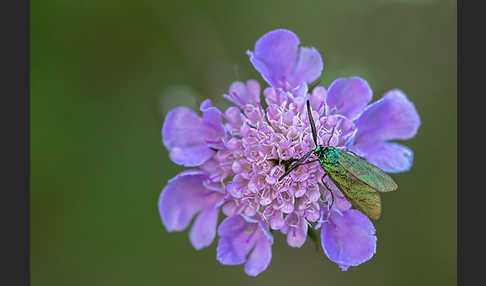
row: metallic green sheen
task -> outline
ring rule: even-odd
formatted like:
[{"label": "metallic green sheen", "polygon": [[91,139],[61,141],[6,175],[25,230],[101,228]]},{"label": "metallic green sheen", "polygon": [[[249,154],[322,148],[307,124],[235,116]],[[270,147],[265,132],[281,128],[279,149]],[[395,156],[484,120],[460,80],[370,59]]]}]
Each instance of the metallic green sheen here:
[{"label": "metallic green sheen", "polygon": [[378,219],[381,215],[381,199],[377,192],[386,192],[396,190],[397,186],[391,177],[379,168],[361,158],[348,153],[334,147],[318,145],[313,151],[313,154],[317,156],[321,166],[336,186],[342,192],[355,208],[359,210],[372,219]]},{"label": "metallic green sheen", "polygon": [[[357,156],[352,155],[352,152],[345,152],[335,147],[329,146],[332,135],[329,139],[326,146],[317,144],[317,134],[314,121],[312,117],[311,109],[309,100],[307,100],[307,110],[313,138],[316,148],[308,152],[294,164],[290,166],[285,165],[286,172],[279,178],[279,181],[285,177],[294,169],[303,164],[309,156],[313,154],[317,157],[320,164],[326,173],[321,179],[322,183],[331,191],[331,189],[324,180],[325,176],[329,176],[335,186],[339,189],[355,208],[359,210],[372,219],[378,219],[381,215],[381,199],[378,192],[387,192],[396,190],[398,187],[391,177],[378,167]],[[330,133],[334,135],[334,127]]]}]

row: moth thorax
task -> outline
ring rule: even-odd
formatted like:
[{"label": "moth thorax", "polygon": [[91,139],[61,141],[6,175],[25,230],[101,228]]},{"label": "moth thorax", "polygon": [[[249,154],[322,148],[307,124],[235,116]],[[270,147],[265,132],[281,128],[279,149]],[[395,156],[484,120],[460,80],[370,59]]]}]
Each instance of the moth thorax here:
[{"label": "moth thorax", "polygon": [[315,149],[314,153],[318,156],[320,162],[328,164],[334,164],[338,163],[338,155],[335,148],[327,146],[325,147],[321,145],[320,145]]}]

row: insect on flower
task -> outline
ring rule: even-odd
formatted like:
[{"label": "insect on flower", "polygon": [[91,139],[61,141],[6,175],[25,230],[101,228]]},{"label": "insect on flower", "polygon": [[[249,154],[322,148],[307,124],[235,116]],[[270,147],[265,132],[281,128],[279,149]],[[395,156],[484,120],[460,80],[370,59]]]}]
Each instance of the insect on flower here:
[{"label": "insect on flower", "polygon": [[[251,276],[257,276],[268,268],[272,259],[274,235],[283,234],[289,247],[301,248],[308,238],[315,242],[319,240],[324,254],[344,271],[370,260],[376,252],[377,239],[372,221],[381,215],[381,202],[377,192],[392,191],[398,187],[386,173],[406,172],[412,167],[413,153],[409,148],[392,141],[409,139],[415,136],[421,121],[413,104],[402,91],[396,89],[386,92],[383,97],[372,103],[373,92],[366,80],[356,77],[335,79],[328,87],[311,84],[320,78],[324,65],[321,55],[315,48],[302,46],[296,34],[288,30],[278,29],[265,34],[256,43],[253,50],[246,51],[250,61],[268,85],[263,88],[256,80],[232,83],[223,97],[234,105],[221,111],[207,99],[200,104],[200,114],[184,106],[175,107],[166,115],[162,129],[162,139],[172,162],[191,168],[178,174],[164,186],[158,201],[158,208],[162,223],[168,232],[183,231],[190,226],[189,239],[195,249],[201,250],[217,239],[216,260],[224,265],[244,265],[244,271]],[[310,155],[316,155],[318,163],[312,163]]]},{"label": "insect on flower", "polygon": [[[308,117],[311,127],[313,140],[316,147],[307,153],[287,170],[279,179],[279,181],[288,175],[293,170],[301,165],[318,161],[326,172],[320,181],[329,189],[331,189],[324,180],[325,176],[329,176],[333,182],[351,203],[356,208],[372,219],[378,219],[381,215],[381,199],[377,192],[387,192],[397,190],[397,186],[393,179],[379,168],[363,159],[329,145],[334,133],[334,127],[331,133],[326,146],[318,145],[315,124],[312,117],[310,103],[307,99],[307,105]],[[303,163],[312,153],[319,158],[311,162]],[[334,200],[334,196],[330,206],[331,209]]]}]

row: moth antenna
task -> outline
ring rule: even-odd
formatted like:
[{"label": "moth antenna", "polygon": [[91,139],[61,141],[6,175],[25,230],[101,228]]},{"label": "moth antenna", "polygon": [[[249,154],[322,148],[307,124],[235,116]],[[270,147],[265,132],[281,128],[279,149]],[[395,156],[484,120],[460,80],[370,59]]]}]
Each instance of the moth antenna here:
[{"label": "moth antenna", "polygon": [[328,140],[327,145],[328,147],[329,145],[331,140],[334,135],[335,127],[337,126],[334,126],[332,130],[332,133]]},{"label": "moth antenna", "polygon": [[307,100],[307,105],[308,117],[310,122],[313,139],[316,147],[318,146],[317,139],[316,130],[314,121],[312,117],[311,111],[310,102],[311,101]]}]

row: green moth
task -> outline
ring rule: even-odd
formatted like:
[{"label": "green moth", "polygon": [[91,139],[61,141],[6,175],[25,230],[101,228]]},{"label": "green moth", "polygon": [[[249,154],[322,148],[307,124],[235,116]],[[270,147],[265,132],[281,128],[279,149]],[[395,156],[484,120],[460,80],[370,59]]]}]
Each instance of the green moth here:
[{"label": "green moth", "polygon": [[[304,162],[311,154],[315,155],[318,159],[307,163],[318,161],[326,173],[320,180],[330,191],[331,189],[324,180],[327,175],[335,185],[344,195],[353,206],[372,219],[379,219],[381,215],[381,200],[378,192],[388,192],[396,190],[398,186],[391,177],[378,167],[355,155],[350,152],[346,152],[329,145],[331,137],[329,139],[326,146],[318,145],[315,124],[312,118],[309,99],[307,102],[307,109],[314,142],[316,146],[314,149],[308,152],[294,164],[289,167],[286,171],[279,179],[279,181],[289,174],[292,170],[305,163]],[[333,129],[332,134],[335,134]]]}]

